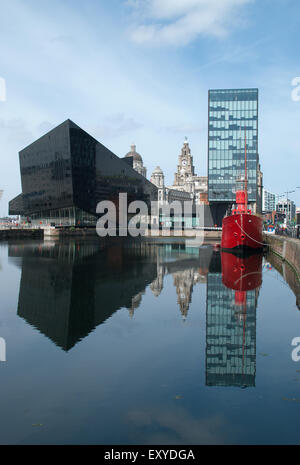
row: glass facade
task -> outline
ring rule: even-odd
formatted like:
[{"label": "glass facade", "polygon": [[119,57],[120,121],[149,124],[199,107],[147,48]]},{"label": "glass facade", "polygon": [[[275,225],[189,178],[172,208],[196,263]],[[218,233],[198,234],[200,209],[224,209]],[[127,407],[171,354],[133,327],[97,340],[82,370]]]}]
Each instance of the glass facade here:
[{"label": "glass facade", "polygon": [[22,189],[22,193],[10,202],[9,207],[10,214],[19,214],[31,221],[42,224],[46,222],[58,225],[88,225],[95,224],[97,219],[96,208],[98,203],[103,200],[111,200],[118,206],[119,193],[128,193],[128,202],[136,200],[142,200],[148,203],[157,199],[157,188],[144,177],[137,173],[134,169],[71,121],[67,120],[63,123],[24,149],[19,154]]},{"label": "glass facade", "polygon": [[[35,212],[30,215],[30,220],[33,225],[38,225],[67,226],[78,226],[83,225],[88,226],[92,226],[96,225],[97,219],[97,215],[92,215],[85,211],[73,206],[73,207],[57,209],[55,210],[44,210]],[[26,222],[26,218],[21,218],[21,222]]]},{"label": "glass facade", "polygon": [[236,179],[245,173],[245,131],[247,142],[247,163],[249,202],[256,202],[257,198],[258,141],[258,89],[234,89],[230,90],[209,90],[208,118],[208,194],[210,202],[222,202],[233,203],[235,199]]},{"label": "glass facade", "polygon": [[258,290],[247,291],[246,318],[244,321],[241,311],[235,306],[235,291],[224,286],[222,282],[222,272],[209,272],[207,278],[207,299],[206,322],[206,386],[228,386],[251,387],[255,387],[256,367],[256,313]]}]

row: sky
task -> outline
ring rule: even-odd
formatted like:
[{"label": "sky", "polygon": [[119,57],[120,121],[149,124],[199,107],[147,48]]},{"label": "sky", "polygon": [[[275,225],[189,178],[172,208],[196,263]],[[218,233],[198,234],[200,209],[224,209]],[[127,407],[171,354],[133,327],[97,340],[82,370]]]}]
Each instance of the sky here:
[{"label": "sky", "polygon": [[129,152],[131,143],[135,143],[148,171],[148,179],[157,164],[164,170],[167,185],[172,185],[184,137],[188,138],[194,159],[195,170],[198,175],[207,175],[207,110],[209,89],[254,87],[259,89],[259,151],[265,187],[278,195],[294,190],[289,196],[300,206],[300,150],[300,51],[299,46],[300,0],[83,0],[0,0],[1,13],[0,46],[0,187],[4,192],[0,205],[0,215],[7,214],[8,201],[21,192],[18,152],[35,140],[68,118],[72,120],[120,157]]}]

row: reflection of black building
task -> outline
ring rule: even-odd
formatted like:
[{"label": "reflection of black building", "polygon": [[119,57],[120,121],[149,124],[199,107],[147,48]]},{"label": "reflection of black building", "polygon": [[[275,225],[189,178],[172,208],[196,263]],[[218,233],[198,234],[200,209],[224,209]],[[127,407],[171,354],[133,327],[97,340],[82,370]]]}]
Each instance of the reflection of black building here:
[{"label": "reflection of black building", "polygon": [[87,336],[92,330],[112,316],[118,309],[127,308],[131,317],[139,306],[148,285],[156,297],[162,292],[164,276],[168,274],[173,275],[177,296],[183,284],[183,295],[178,303],[183,314],[186,317],[194,285],[203,277],[201,273],[208,269],[212,248],[208,247],[196,252],[190,249],[173,245],[151,245],[142,241],[112,240],[105,250],[100,250],[101,242],[86,241],[16,243],[9,245],[9,257],[11,261],[22,268],[18,307],[18,315],[48,337],[58,346],[68,351],[80,340]]},{"label": "reflection of black building", "polygon": [[104,251],[98,251],[95,245],[74,243],[57,243],[50,247],[42,244],[24,247],[9,246],[9,257],[21,257],[22,274],[20,286],[18,309],[18,315],[24,319],[48,337],[57,345],[65,350],[69,350],[80,340],[96,327],[108,319],[114,312],[123,307],[131,308],[132,298],[147,287],[156,278],[156,265],[152,263],[145,263],[137,257],[134,261],[126,255],[126,251],[119,246],[113,246]]},{"label": "reflection of black building", "polygon": [[24,149],[19,154],[22,188],[22,193],[10,202],[9,207],[10,214],[19,214],[30,218],[35,223],[50,223],[66,225],[89,224],[95,224],[96,216],[96,205],[102,200],[110,200],[117,202],[119,193],[128,193],[128,201],[137,200],[156,200],[157,188],[134,170],[129,163],[119,158],[96,140],[71,121],[67,120],[63,123]]},{"label": "reflection of black building", "polygon": [[219,254],[215,254],[212,260],[207,279],[206,337],[206,386],[225,386],[254,387],[256,372],[256,312],[258,293],[258,289],[238,292],[225,286],[222,282],[221,262]]}]

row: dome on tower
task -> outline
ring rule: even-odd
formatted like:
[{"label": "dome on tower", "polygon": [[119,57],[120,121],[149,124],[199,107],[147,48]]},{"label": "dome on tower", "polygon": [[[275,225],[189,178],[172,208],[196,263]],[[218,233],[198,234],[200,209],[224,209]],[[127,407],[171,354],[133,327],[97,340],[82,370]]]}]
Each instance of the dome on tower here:
[{"label": "dome on tower", "polygon": [[160,188],[164,188],[164,176],[163,172],[159,166],[157,166],[153,172],[151,177],[149,181],[156,185],[156,187]]},{"label": "dome on tower", "polygon": [[163,172],[159,166],[157,166],[153,172],[152,175],[157,174],[163,174]]},{"label": "dome on tower", "polygon": [[131,151],[126,154],[125,157],[132,157],[134,161],[136,161],[143,162],[142,158],[140,154],[136,152],[136,145],[132,144],[131,147]]}]

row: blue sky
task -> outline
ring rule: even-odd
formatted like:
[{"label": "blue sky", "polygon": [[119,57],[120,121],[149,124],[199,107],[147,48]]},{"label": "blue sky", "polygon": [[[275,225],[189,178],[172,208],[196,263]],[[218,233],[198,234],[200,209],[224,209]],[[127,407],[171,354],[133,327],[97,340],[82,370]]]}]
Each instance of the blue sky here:
[{"label": "blue sky", "polygon": [[[124,156],[134,141],[143,158],[149,175],[158,164],[164,170],[168,184],[172,183],[181,147],[185,136],[189,139],[197,175],[207,175],[207,93],[210,88],[258,87],[260,94],[259,123],[259,149],[265,187],[278,194],[300,185],[300,100],[292,100],[292,90],[299,96],[291,81],[300,75],[299,45],[300,5],[298,0],[54,0],[1,1],[0,55],[0,76],[6,83],[6,100],[0,102],[0,153],[1,159],[0,186],[5,192],[0,205],[0,215],[7,213],[7,202],[21,191],[18,156],[18,151],[67,118],[71,119],[119,156]],[[300,188],[292,197],[300,207]]]}]

